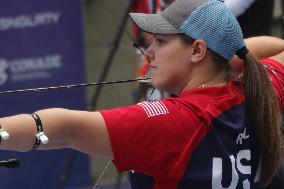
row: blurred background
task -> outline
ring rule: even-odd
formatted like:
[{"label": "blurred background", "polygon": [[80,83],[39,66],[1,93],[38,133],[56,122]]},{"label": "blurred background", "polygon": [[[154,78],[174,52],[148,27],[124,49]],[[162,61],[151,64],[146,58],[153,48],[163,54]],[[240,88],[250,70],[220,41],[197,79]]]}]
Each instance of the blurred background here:
[{"label": "blurred background", "polygon": [[[151,39],[132,25],[128,15],[129,11],[154,13],[163,10],[172,0],[62,0],[58,1],[52,0],[24,0],[1,0],[0,5],[0,79],[1,91],[26,88],[73,84],[77,83],[131,79],[147,74],[147,64],[139,51],[132,46],[133,40],[138,41],[145,49]],[[56,150],[49,152],[41,152],[17,153],[0,151],[0,161],[11,158],[19,158],[21,162],[20,168],[12,169],[0,168],[1,189],[22,188],[91,188],[96,184],[98,189],[123,188],[130,188],[127,173],[118,174],[112,163],[105,169],[109,161],[89,156],[70,150]],[[1,107],[0,116],[26,112],[30,113],[38,109],[52,107],[61,107],[85,110],[109,109],[119,106],[130,105],[139,101],[147,99],[147,87],[137,83],[125,83],[102,86],[33,93],[2,95],[0,99]],[[240,22],[246,37],[260,35],[270,35],[283,38],[284,34],[283,6],[284,0],[247,0],[233,3],[228,0],[228,4]],[[244,5],[240,7],[244,1]]]}]

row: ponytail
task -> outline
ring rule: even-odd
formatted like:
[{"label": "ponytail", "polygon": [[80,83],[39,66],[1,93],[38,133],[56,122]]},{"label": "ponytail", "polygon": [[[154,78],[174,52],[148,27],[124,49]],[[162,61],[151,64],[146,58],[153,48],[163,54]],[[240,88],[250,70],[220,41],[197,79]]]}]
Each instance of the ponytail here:
[{"label": "ponytail", "polygon": [[261,168],[260,183],[265,186],[269,184],[274,176],[281,166],[281,162],[283,153],[283,141],[282,135],[280,129],[280,112],[279,107],[274,89],[271,81],[262,63],[258,62],[253,56],[246,52],[244,55],[244,53],[240,56],[244,62],[244,73],[243,86],[247,104],[246,106],[249,113],[252,127],[255,131],[256,138],[257,142],[257,146],[260,153],[261,159]]}]

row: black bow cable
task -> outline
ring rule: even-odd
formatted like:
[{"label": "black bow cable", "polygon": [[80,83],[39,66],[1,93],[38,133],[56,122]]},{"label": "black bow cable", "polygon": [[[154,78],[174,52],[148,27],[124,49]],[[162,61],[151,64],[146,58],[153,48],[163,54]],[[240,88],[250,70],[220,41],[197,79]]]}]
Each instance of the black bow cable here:
[{"label": "black bow cable", "polygon": [[132,46],[139,50],[144,56],[144,52],[139,43],[131,37],[130,33],[126,30],[124,26],[120,25],[121,29],[126,33],[128,37],[132,42]]},{"label": "black bow cable", "polygon": [[150,80],[150,78],[138,78],[136,79],[122,80],[112,81],[108,81],[89,83],[73,84],[69,85],[53,86],[48,87],[30,88],[24,89],[12,90],[0,91],[0,95],[5,94],[17,93],[32,92],[36,92],[52,90],[67,89],[81,87],[96,86],[101,85],[105,85],[121,83],[126,83],[138,81],[141,82],[149,82]]}]

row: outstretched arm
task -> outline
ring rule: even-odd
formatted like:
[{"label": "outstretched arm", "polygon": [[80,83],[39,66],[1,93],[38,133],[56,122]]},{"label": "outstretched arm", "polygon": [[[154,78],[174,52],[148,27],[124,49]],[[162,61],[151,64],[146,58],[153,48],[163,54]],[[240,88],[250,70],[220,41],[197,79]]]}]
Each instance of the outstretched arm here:
[{"label": "outstretched arm", "polygon": [[[44,132],[48,137],[50,141],[48,144],[41,144],[39,149],[47,149],[70,148],[92,155],[97,155],[109,158],[113,158],[111,147],[107,130],[106,125],[103,118],[99,112],[95,112],[77,111],[57,108],[55,109],[48,109],[37,112],[42,122]],[[34,119],[28,113],[4,118],[0,118],[0,123],[3,129],[7,131],[10,135],[10,138],[6,141],[2,140],[0,147],[1,149],[5,149],[19,151],[26,151],[31,150],[35,142],[35,136],[37,132]]]}]

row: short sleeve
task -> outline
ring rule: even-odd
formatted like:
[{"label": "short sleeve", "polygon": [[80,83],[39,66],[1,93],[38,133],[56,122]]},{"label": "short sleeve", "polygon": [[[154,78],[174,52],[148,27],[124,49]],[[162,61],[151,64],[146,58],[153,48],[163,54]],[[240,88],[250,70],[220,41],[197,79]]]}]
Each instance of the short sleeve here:
[{"label": "short sleeve", "polygon": [[264,65],[266,68],[268,74],[273,83],[273,85],[276,91],[278,99],[279,104],[282,109],[284,106],[284,67],[280,63],[273,59],[269,58],[264,58],[266,59],[261,59],[261,61]]},{"label": "short sleeve", "polygon": [[[189,139],[194,135],[196,123],[193,123],[196,116],[191,116],[189,110],[186,119],[188,124],[186,125],[180,123],[181,118],[175,108],[170,106],[176,106],[174,102],[163,100],[165,101],[147,102],[140,103],[132,106],[100,111],[106,123],[111,141],[114,158],[114,162],[118,170],[119,171],[134,170],[152,176],[164,175],[165,171],[169,171],[175,163]],[[192,126],[188,127],[190,124],[190,120],[192,120]]]}]

